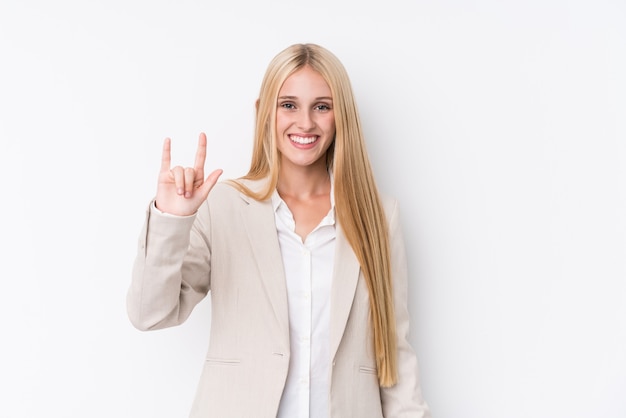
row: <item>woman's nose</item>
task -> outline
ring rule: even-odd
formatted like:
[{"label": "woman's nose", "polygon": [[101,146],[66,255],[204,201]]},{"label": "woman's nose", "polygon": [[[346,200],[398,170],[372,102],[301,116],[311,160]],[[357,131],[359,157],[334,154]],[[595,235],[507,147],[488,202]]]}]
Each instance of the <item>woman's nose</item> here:
[{"label": "woman's nose", "polygon": [[309,130],[313,128],[315,125],[315,123],[312,116],[310,111],[301,111],[303,112],[299,112],[298,116],[297,123],[298,128],[305,130]]}]

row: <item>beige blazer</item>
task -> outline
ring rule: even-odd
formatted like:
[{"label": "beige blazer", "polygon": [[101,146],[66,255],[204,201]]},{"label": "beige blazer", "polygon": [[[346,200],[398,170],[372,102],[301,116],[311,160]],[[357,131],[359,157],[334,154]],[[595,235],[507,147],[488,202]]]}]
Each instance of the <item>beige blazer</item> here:
[{"label": "beige blazer", "polygon": [[[140,330],[152,330],[182,324],[210,289],[212,314],[209,346],[190,418],[268,418],[276,416],[288,369],[290,354],[287,291],[271,201],[255,201],[226,183],[218,183],[195,216],[184,218],[165,216],[149,209],[141,236],[127,299],[128,315],[133,325]],[[384,203],[390,227],[399,356],[399,381],[394,387],[381,389],[378,384],[372,334],[368,320],[369,310],[368,291],[357,260],[340,227],[337,228],[336,249],[331,295],[331,322],[330,339],[332,359],[330,393],[330,417],[379,418],[428,418],[430,413],[421,393],[416,355],[407,340],[409,317],[407,310],[407,269],[403,239],[399,228],[398,211],[395,200],[385,198]],[[259,190],[264,182],[249,182],[249,187]]]}]

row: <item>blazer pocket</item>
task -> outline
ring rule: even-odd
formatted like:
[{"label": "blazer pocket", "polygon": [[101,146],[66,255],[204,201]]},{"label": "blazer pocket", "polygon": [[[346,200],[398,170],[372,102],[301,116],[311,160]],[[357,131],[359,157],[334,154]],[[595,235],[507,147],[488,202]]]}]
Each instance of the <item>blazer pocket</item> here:
[{"label": "blazer pocket", "polygon": [[237,359],[215,358],[206,358],[206,361],[208,365],[215,365],[232,366],[236,366],[240,364],[241,360]]},{"label": "blazer pocket", "polygon": [[372,367],[364,366],[359,366],[359,372],[368,374],[372,374],[377,375],[377,369]]}]

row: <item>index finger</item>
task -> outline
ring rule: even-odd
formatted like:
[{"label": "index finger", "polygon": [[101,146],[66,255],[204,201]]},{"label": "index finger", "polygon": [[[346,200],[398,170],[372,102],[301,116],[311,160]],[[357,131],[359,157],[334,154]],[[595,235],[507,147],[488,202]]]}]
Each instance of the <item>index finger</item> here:
[{"label": "index finger", "polygon": [[207,141],[205,133],[201,133],[199,137],[198,146],[195,159],[194,168],[199,175],[200,178],[203,178],[203,172],[205,164],[206,157]]},{"label": "index finger", "polygon": [[166,138],[164,141],[162,150],[161,165],[161,172],[165,172],[170,170],[171,158],[171,142],[170,138]]}]

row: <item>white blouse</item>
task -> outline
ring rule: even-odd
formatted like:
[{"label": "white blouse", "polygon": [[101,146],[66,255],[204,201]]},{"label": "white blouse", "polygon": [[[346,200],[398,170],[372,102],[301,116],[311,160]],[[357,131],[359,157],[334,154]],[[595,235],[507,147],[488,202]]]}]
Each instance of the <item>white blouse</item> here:
[{"label": "white blouse", "polygon": [[304,242],[295,231],[295,223],[292,213],[276,191],[272,197],[278,236],[284,267],[288,295],[290,340],[290,359],[289,370],[278,413],[277,418],[329,418],[330,376],[330,350],[329,343],[330,321],[330,296],[336,238],[333,194],[331,189],[331,209],[316,228],[307,236]]}]

